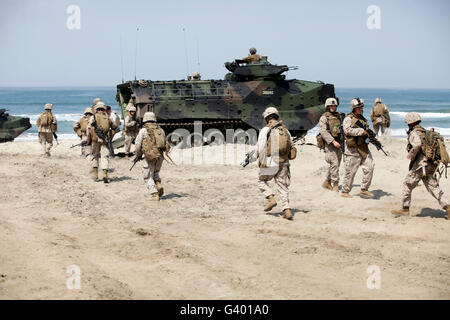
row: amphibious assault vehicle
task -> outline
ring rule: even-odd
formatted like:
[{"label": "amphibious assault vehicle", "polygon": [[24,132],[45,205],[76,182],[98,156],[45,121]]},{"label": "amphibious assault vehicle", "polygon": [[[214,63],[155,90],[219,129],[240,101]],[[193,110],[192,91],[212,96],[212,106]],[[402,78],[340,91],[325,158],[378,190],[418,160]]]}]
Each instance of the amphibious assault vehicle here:
[{"label": "amphibious assault vehicle", "polygon": [[5,109],[0,109],[0,143],[12,141],[18,136],[25,131],[31,127],[29,118],[20,117],[16,116],[11,116],[7,113]]},{"label": "amphibious assault vehicle", "polygon": [[141,121],[145,112],[150,111],[155,112],[159,124],[163,127],[167,134],[178,128],[186,128],[192,133],[195,121],[202,121],[202,129],[215,128],[220,130],[241,128],[245,130],[252,128],[259,130],[264,124],[262,113],[269,106],[274,106],[278,108],[281,118],[293,136],[299,138],[303,136],[318,123],[320,117],[325,110],[324,104],[326,99],[330,97],[335,97],[334,86],[330,84],[293,79],[286,79],[285,71],[298,68],[285,65],[273,65],[263,56],[260,62],[254,63],[246,63],[242,60],[224,63],[229,72],[223,80],[198,80],[192,79],[175,81],[162,81],[140,80],[130,81],[117,85],[117,92],[116,99],[122,110],[122,118],[127,115],[126,107],[131,98],[137,110],[137,119]]}]

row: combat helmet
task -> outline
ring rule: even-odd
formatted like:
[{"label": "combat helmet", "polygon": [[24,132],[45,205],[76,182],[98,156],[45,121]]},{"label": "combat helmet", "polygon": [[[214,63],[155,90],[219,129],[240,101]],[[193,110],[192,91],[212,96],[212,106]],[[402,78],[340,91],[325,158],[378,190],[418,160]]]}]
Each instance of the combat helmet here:
[{"label": "combat helmet", "polygon": [[133,106],[129,106],[128,108],[128,112],[136,112],[136,107],[132,105]]},{"label": "combat helmet", "polygon": [[265,120],[268,116],[269,116],[273,114],[277,115],[278,117],[280,116],[278,111],[277,108],[273,107],[269,107],[267,108],[266,108],[262,115]]},{"label": "combat helmet", "polygon": [[192,77],[194,79],[199,80],[200,78],[200,74],[197,72],[193,72]]},{"label": "combat helmet", "polygon": [[405,123],[407,123],[409,125],[417,122],[421,122],[422,120],[420,114],[416,112],[411,112],[407,114],[406,113],[405,119]]},{"label": "combat helmet", "polygon": [[257,49],[253,47],[249,49],[249,53],[252,54],[256,54],[257,50]]},{"label": "combat helmet", "polygon": [[89,114],[93,114],[92,109],[93,108],[86,108],[84,112],[84,115]]},{"label": "combat helmet", "polygon": [[99,102],[102,100],[99,98],[95,98],[93,101],[94,106]]},{"label": "combat helmet", "polygon": [[382,103],[382,102],[381,98],[376,98],[375,101],[375,103]]},{"label": "combat helmet", "polygon": [[364,105],[364,99],[357,98],[353,98],[355,99],[352,99],[350,103],[351,108],[352,112],[355,108],[359,107],[363,107]]},{"label": "combat helmet", "polygon": [[98,102],[97,103],[94,108],[95,111],[102,109],[103,109],[104,112],[106,109],[104,102],[100,101]]},{"label": "combat helmet", "polygon": [[143,123],[148,122],[156,122],[156,117],[154,113],[152,112],[146,112],[143,117]]},{"label": "combat helmet", "polygon": [[52,110],[52,106],[54,106],[50,103],[48,103],[44,105],[44,110]]},{"label": "combat helmet", "polygon": [[325,103],[325,107],[328,108],[330,106],[338,106],[339,104],[337,100],[335,99],[337,98],[327,98],[326,102]]}]

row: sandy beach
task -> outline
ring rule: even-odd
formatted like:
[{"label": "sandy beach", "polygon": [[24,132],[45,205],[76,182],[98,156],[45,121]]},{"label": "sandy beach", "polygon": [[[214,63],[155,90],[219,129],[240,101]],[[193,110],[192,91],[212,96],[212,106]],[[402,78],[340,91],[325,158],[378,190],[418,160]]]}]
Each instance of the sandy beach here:
[{"label": "sandy beach", "polygon": [[[406,140],[393,139],[384,142],[389,158],[370,146],[375,162],[375,171],[371,189],[376,199],[363,199],[358,195],[361,171],[356,177],[351,200],[321,188],[326,166],[323,153],[315,146],[302,145],[291,167],[292,180],[290,198],[295,217],[292,222],[281,218],[279,205],[270,215],[263,212],[265,200],[257,187],[257,167],[254,163],[243,169],[238,163],[189,163],[176,149],[171,154],[177,166],[164,163],[161,174],[166,193],[159,203],[150,202],[141,175],[141,162],[130,172],[131,159],[116,158],[111,161],[111,183],[95,182],[90,178],[88,161],[79,157],[79,148],[68,148],[77,141],[61,141],[48,160],[40,156],[41,149],[37,141],[5,143],[0,145],[0,299],[450,299],[450,223],[445,213],[422,185],[414,191],[410,217],[394,217],[389,210],[399,208],[402,182],[407,173]],[[380,267],[380,289],[368,289],[368,266]],[[70,265],[80,268],[80,289],[68,289]],[[221,158],[218,147],[205,146],[202,151],[205,159]],[[441,187],[450,198],[450,179],[441,178]],[[308,137],[307,142],[314,142],[314,137]]]}]

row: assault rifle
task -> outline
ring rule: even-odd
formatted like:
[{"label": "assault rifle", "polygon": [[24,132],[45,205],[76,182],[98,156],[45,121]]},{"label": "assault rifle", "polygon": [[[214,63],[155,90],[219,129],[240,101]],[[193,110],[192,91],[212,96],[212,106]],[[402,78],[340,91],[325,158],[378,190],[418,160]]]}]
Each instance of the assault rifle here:
[{"label": "assault rifle", "polygon": [[381,150],[386,156],[388,156],[384,150],[383,151],[382,145],[376,138],[376,134],[369,128],[364,127],[364,126],[359,119],[355,124],[359,127],[363,129],[368,133],[369,137],[369,142],[376,146],[377,150]]},{"label": "assault rifle", "polygon": [[141,160],[142,160],[142,155],[141,155],[138,157],[137,155],[133,161],[132,165],[129,169],[129,171],[132,171],[133,168],[136,164],[138,162]]},{"label": "assault rifle", "polygon": [[240,165],[244,167],[246,167],[250,162],[251,157],[252,159],[254,152],[255,154],[255,150],[252,151],[248,153],[247,153],[245,158]]},{"label": "assault rifle", "polygon": [[79,146],[84,147],[88,144],[87,143],[86,141],[82,141],[82,142],[71,146],[70,148],[73,148]]},{"label": "assault rifle", "polygon": [[115,154],[114,155],[114,150],[112,146],[112,142],[111,139],[107,138],[107,134],[100,128],[98,128],[96,120],[94,115],[94,120],[92,124],[94,128],[95,133],[97,134],[98,138],[105,142],[107,147],[109,151],[109,154],[111,158],[114,158]]},{"label": "assault rifle", "polygon": [[58,145],[59,145],[58,137],[54,131],[53,134],[52,132],[53,136],[55,139]]},{"label": "assault rifle", "polygon": [[341,123],[339,129],[339,141],[341,148],[342,154],[346,153],[345,152],[345,134],[343,128],[343,122],[345,117],[345,113],[340,113],[340,117]]}]

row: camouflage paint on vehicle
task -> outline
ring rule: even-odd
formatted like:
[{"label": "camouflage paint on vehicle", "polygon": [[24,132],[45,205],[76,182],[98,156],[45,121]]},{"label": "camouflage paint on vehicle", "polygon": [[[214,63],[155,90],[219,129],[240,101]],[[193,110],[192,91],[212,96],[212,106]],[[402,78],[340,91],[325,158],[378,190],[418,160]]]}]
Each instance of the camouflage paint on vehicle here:
[{"label": "camouflage paint on vehicle", "polygon": [[283,73],[295,67],[271,65],[264,56],[260,62],[247,64],[238,59],[232,63],[226,62],[225,67],[231,72],[226,75],[224,80],[190,80],[168,81],[131,81],[117,85],[117,92],[116,99],[121,107],[123,119],[127,114],[126,105],[131,97],[137,109],[137,117],[140,121],[146,111],[154,111],[159,122],[168,133],[180,127],[192,128],[194,121],[199,120],[203,122],[203,126],[209,126],[219,129],[253,128],[258,130],[265,124],[261,113],[269,106],[274,106],[278,108],[281,118],[293,136],[300,137],[304,135],[318,123],[320,117],[325,110],[324,101],[330,97],[335,97],[334,86],[320,82],[314,82],[292,79],[288,81]]},{"label": "camouflage paint on vehicle", "polygon": [[0,109],[0,143],[12,141],[18,136],[25,131],[32,127],[31,126],[29,118],[19,117],[15,116],[11,116],[7,114],[5,109]]}]

